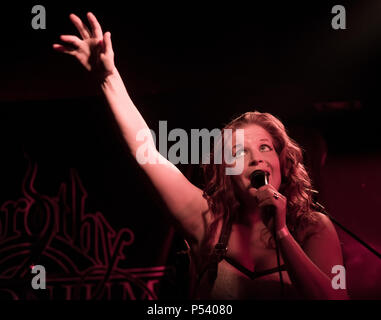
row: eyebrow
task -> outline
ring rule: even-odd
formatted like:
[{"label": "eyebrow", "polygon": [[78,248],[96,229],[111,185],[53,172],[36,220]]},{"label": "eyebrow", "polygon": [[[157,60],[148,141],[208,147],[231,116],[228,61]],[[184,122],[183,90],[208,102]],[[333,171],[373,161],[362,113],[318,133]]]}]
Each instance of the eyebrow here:
[{"label": "eyebrow", "polygon": [[[258,141],[265,141],[270,142],[270,140],[266,138],[263,138]],[[238,145],[234,145],[233,148],[239,147],[244,145],[240,144],[236,144]]]},{"label": "eyebrow", "polygon": [[232,148],[232,149],[236,149],[236,148],[244,146],[241,144],[236,144],[238,145],[234,145]]}]

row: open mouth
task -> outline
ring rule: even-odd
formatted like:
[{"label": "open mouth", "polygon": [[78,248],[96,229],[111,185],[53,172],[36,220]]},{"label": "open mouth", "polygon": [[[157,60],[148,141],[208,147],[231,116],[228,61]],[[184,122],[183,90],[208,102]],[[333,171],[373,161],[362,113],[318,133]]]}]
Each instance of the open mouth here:
[{"label": "open mouth", "polygon": [[250,175],[249,180],[250,178],[250,187],[256,188],[257,189],[264,185],[267,185],[269,182],[269,178],[270,174],[268,171],[262,170],[256,170]]}]

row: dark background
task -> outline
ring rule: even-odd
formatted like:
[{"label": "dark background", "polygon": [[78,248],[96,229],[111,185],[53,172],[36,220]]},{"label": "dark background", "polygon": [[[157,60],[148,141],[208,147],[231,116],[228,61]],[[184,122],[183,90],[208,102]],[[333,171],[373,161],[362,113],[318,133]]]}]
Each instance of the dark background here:
[{"label": "dark background", "polygon": [[[379,83],[381,48],[381,5],[379,1],[363,1],[341,2],[347,13],[347,30],[332,30],[331,23],[333,5],[338,3],[319,1],[314,4],[263,3],[253,0],[250,6],[234,3],[208,5],[185,2],[180,4],[114,3],[108,1],[102,5],[70,3],[44,4],[47,15],[47,30],[34,30],[31,26],[33,3],[4,7],[1,20],[0,137],[1,152],[0,167],[1,202],[17,198],[21,192],[21,183],[27,168],[26,153],[39,164],[37,190],[53,197],[57,193],[59,184],[68,178],[69,168],[76,168],[88,193],[87,207],[90,212],[101,211],[113,227],[128,227],[135,231],[136,241],[130,249],[130,267],[160,265],[168,260],[162,249],[172,242],[176,245],[166,213],[137,166],[128,155],[117,128],[99,89],[86,71],[71,57],[53,51],[52,44],[59,42],[59,35],[77,33],[67,16],[72,12],[84,18],[87,11],[93,11],[105,31],[111,31],[116,63],[132,98],[150,126],[156,128],[159,120],[167,120],[169,129],[174,128],[219,128],[243,112],[255,110],[273,113],[284,122],[291,136],[302,145],[315,187],[320,191],[319,200],[335,218],[379,251],[381,247],[380,227],[380,154],[378,110],[380,106]],[[357,299],[381,299],[381,261],[338,229],[343,244],[350,294]],[[199,169],[182,165],[180,169],[196,184],[200,184]]]}]

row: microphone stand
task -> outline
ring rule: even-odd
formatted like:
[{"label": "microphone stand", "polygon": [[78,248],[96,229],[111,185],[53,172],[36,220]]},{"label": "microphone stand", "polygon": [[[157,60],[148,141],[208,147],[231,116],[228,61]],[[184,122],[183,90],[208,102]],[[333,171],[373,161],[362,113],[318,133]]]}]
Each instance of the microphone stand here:
[{"label": "microphone stand", "polygon": [[317,201],[313,201],[314,205],[321,210],[322,213],[329,217],[330,220],[338,226],[349,235],[357,241],[375,255],[379,258],[381,259],[381,255],[379,252],[364,241],[361,239],[356,235],[345,227],[330,215],[325,208],[325,207],[318,202]]}]

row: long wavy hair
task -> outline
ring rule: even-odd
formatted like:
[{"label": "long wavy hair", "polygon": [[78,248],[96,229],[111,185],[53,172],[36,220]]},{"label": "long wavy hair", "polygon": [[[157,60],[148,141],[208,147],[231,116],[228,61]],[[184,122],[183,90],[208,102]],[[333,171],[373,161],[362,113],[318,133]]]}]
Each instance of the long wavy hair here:
[{"label": "long wavy hair", "polygon": [[[227,129],[235,130],[249,124],[253,124],[258,125],[265,129],[272,137],[275,150],[279,156],[282,180],[280,185],[279,192],[287,198],[287,214],[286,219],[288,228],[298,242],[300,242],[297,231],[312,223],[316,222],[316,216],[312,208],[312,195],[311,180],[307,172],[303,163],[303,156],[301,147],[291,138],[289,137],[285,128],[281,121],[271,114],[256,111],[245,113],[233,120],[223,128],[220,139],[217,143],[217,148],[224,148],[224,131]],[[241,207],[241,203],[235,192],[232,176],[225,174],[226,163],[216,164],[214,160],[216,149],[210,155],[210,163],[202,165],[205,181],[205,185],[203,195],[207,201],[214,217],[214,221],[210,227],[209,232],[215,231],[219,220],[231,218],[236,219]],[[269,238],[269,245],[270,245],[272,237]]]}]

